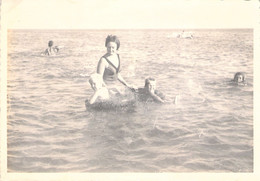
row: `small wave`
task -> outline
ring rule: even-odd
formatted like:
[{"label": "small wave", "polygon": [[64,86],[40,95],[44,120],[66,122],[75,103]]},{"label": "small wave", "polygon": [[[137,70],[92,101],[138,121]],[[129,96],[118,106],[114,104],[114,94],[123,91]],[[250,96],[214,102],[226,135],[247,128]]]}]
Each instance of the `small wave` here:
[{"label": "small wave", "polygon": [[79,75],[82,77],[89,77],[91,75],[87,74],[81,73]]}]

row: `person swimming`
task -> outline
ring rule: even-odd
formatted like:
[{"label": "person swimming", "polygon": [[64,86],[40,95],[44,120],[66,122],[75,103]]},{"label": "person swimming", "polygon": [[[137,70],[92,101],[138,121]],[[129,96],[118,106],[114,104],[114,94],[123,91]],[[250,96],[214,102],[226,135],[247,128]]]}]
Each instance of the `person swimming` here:
[{"label": "person swimming", "polygon": [[237,84],[242,85],[240,84],[246,85],[247,84],[246,81],[246,77],[245,73],[242,72],[238,72],[234,75],[234,79],[232,81]]},{"label": "person swimming", "polygon": [[44,54],[50,56],[50,55],[54,55],[59,52],[59,50],[58,46],[53,46],[54,43],[51,39],[48,43],[48,47],[45,51]]},{"label": "person swimming", "polygon": [[145,86],[143,88],[139,88],[136,90],[138,98],[138,100],[143,101],[141,102],[146,102],[150,100],[161,103],[163,103],[167,100],[165,100],[165,95],[156,89],[156,81],[155,79],[150,77],[150,78],[145,79]]}]

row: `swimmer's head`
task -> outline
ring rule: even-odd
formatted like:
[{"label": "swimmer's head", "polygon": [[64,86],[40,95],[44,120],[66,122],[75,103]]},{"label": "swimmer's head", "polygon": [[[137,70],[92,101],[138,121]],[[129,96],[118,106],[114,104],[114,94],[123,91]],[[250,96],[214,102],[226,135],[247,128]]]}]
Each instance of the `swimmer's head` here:
[{"label": "swimmer's head", "polygon": [[103,80],[101,74],[95,73],[96,74],[92,74],[90,77],[89,82],[93,90],[97,90],[101,88],[102,88],[103,84]]},{"label": "swimmer's head", "polygon": [[145,79],[145,88],[147,88],[151,90],[155,90],[156,88],[156,80],[155,79],[150,77],[150,78]]},{"label": "swimmer's head", "polygon": [[245,74],[241,72],[237,72],[234,76],[234,77],[233,81],[237,83],[245,82]]},{"label": "swimmer's head", "polygon": [[52,40],[48,42],[48,46],[51,47],[53,46],[53,41]]},{"label": "swimmer's head", "polygon": [[110,42],[114,42],[117,46],[116,50],[118,50],[120,46],[120,42],[117,36],[113,35],[108,35],[105,42],[105,47],[108,47],[108,43]]}]

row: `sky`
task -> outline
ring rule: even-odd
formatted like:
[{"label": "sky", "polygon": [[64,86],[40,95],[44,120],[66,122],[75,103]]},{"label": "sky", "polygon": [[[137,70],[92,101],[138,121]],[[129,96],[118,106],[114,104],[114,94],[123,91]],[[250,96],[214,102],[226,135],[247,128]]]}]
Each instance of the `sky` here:
[{"label": "sky", "polygon": [[225,1],[217,0],[145,0],[2,0],[8,29],[130,29],[150,29],[199,28],[252,28],[256,20],[255,15],[258,1],[228,0]]}]

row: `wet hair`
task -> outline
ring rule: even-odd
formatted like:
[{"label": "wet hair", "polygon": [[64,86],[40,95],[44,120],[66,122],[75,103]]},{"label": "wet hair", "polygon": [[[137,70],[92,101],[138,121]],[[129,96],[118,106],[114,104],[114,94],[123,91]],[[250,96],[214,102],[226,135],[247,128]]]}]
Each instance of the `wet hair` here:
[{"label": "wet hair", "polygon": [[237,72],[234,76],[234,77],[233,81],[238,82],[238,76],[240,76],[241,75],[243,79],[242,78],[242,82],[245,82],[245,77],[246,77],[244,73],[242,72]]},{"label": "wet hair", "polygon": [[108,35],[105,42],[105,47],[107,47],[107,45],[109,42],[113,42],[117,44],[117,50],[118,50],[120,46],[120,42],[117,36],[113,35]]},{"label": "wet hair", "polygon": [[147,87],[150,83],[150,81],[155,81],[155,79],[151,77],[147,78],[145,80],[145,87]]},{"label": "wet hair", "polygon": [[48,42],[48,46],[50,47],[53,46],[53,41],[52,40]]}]

